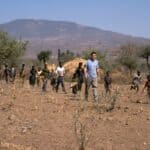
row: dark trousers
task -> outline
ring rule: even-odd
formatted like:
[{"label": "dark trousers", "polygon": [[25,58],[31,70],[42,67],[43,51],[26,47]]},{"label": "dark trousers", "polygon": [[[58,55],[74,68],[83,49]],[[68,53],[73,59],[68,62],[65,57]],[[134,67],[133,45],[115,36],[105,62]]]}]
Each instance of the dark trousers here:
[{"label": "dark trousers", "polygon": [[45,91],[47,90],[47,79],[43,79],[43,83],[42,90]]},{"label": "dark trousers", "polygon": [[62,89],[65,93],[66,92],[64,84],[64,78],[61,76],[60,75],[57,79],[56,90],[57,93],[58,91],[60,83],[62,87]]},{"label": "dark trousers", "polygon": [[9,80],[9,79],[8,75],[5,75],[5,80],[7,84]]}]

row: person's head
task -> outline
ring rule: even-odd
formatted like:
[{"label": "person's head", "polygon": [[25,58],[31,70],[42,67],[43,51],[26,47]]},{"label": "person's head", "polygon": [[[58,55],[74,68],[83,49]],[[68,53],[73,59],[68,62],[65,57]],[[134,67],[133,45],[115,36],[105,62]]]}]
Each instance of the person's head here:
[{"label": "person's head", "polygon": [[137,74],[139,77],[141,73],[138,69]]},{"label": "person's head", "polygon": [[92,52],[91,53],[91,58],[92,60],[96,60],[96,52],[94,51]]},{"label": "person's head", "polygon": [[35,69],[35,66],[33,64],[32,69]]},{"label": "person's head", "polygon": [[15,64],[13,62],[11,65],[11,68],[14,68],[15,66]]},{"label": "person's head", "polygon": [[106,74],[108,77],[110,75],[110,71],[107,71]]},{"label": "person's head", "polygon": [[38,67],[38,71],[42,70],[41,69],[41,67]]},{"label": "person's head", "polygon": [[62,62],[59,62],[59,67],[62,67]]},{"label": "person's head", "polygon": [[54,71],[54,69],[51,69],[52,74]]},{"label": "person's head", "polygon": [[150,81],[150,73],[147,77],[147,80]]},{"label": "person's head", "polygon": [[22,68],[26,67],[25,66],[25,64],[22,64]]},{"label": "person's head", "polygon": [[8,66],[9,65],[5,64],[5,68],[8,68]]},{"label": "person's head", "polygon": [[78,67],[81,68],[82,68],[83,63],[81,62],[80,61]]}]

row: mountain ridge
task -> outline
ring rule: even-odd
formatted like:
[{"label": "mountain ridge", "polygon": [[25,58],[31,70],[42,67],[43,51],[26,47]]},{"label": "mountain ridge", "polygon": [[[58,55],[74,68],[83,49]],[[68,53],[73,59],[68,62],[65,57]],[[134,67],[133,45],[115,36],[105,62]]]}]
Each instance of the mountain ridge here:
[{"label": "mountain ridge", "polygon": [[69,49],[73,51],[78,52],[88,49],[90,47],[92,47],[100,50],[104,50],[109,49],[110,52],[115,49],[117,49],[120,45],[128,43],[133,43],[141,45],[142,44],[150,44],[150,39],[128,35],[111,31],[109,31],[101,29],[94,27],[87,26],[72,22],[64,21],[58,21],[39,19],[16,19],[18,20],[11,21],[6,23],[0,24],[0,30],[8,32],[10,35],[18,39],[28,40],[30,43],[28,47],[27,54],[29,56],[35,56],[39,51],[47,49],[52,49],[52,50],[56,55],[56,50],[60,48],[61,50]]}]

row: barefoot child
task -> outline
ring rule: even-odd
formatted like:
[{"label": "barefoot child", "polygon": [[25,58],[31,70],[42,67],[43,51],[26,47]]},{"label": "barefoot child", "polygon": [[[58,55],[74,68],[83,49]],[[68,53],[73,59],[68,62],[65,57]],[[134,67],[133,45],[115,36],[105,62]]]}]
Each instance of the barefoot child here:
[{"label": "barefoot child", "polygon": [[110,95],[111,93],[111,86],[112,80],[110,76],[110,72],[108,71],[107,71],[105,76],[104,79],[104,85],[106,93],[107,95],[108,91]]},{"label": "barefoot child", "polygon": [[150,99],[150,73],[147,77],[147,80],[143,89],[142,91],[143,93],[146,88],[147,88],[147,94]]},{"label": "barefoot child", "polygon": [[137,93],[139,90],[139,86],[141,82],[141,73],[142,72],[138,71],[137,72],[134,76],[132,82],[132,86],[131,84],[130,90],[134,89],[134,91],[135,89]]},{"label": "barefoot child", "polygon": [[81,62],[80,62],[74,74],[73,75],[71,89],[72,87],[72,93],[75,94],[79,93],[80,99],[81,97],[81,93],[83,81],[84,75],[83,63]]}]

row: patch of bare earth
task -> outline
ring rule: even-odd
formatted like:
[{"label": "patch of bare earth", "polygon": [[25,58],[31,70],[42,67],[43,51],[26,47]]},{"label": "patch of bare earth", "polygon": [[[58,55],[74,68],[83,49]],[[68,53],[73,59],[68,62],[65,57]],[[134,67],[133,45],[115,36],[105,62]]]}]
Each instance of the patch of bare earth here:
[{"label": "patch of bare earth", "polygon": [[68,92],[66,95],[61,91],[57,94],[51,90],[50,85],[47,92],[43,93],[40,88],[30,88],[27,82],[23,88],[22,88],[18,81],[14,85],[10,84],[6,85],[4,81],[0,81],[0,150],[150,150],[150,104],[146,104],[147,99],[145,95],[141,95],[141,93],[137,94],[128,90],[130,86],[120,86],[114,85],[111,98],[104,95],[103,85],[99,85],[100,98],[98,103],[94,103],[91,95],[88,102],[82,99],[79,99],[79,96],[73,98],[68,84],[67,87]]}]

